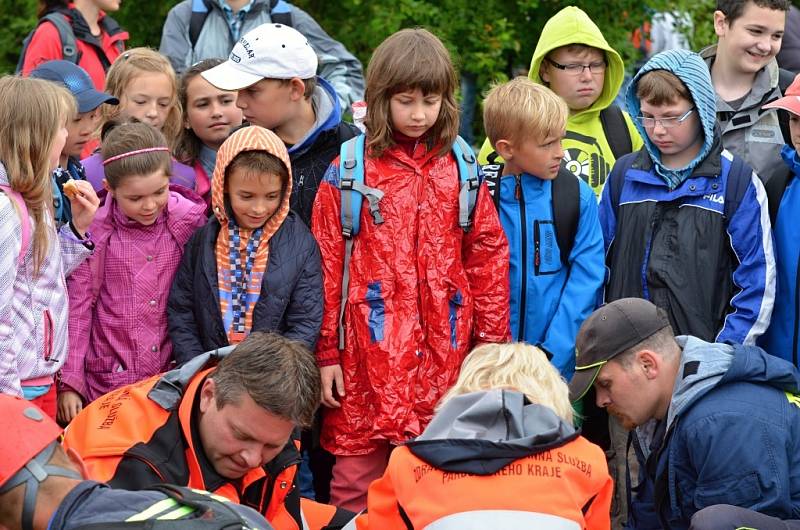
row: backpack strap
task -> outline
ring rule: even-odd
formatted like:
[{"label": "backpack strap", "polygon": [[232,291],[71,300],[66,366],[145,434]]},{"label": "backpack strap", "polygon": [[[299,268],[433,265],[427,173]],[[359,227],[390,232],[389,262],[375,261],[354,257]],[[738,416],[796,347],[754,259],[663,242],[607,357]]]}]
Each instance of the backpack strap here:
[{"label": "backpack strap", "polygon": [[[784,139],[784,142],[789,145],[793,145],[791,138],[791,133],[789,127],[789,113],[783,109],[776,109],[780,128]],[[789,87],[795,78],[795,74],[788,70],[779,67],[779,73],[778,86],[780,90],[780,95],[784,96],[788,87]]]},{"label": "backpack strap", "polygon": [[340,158],[339,171],[340,175],[341,215],[342,232],[345,238],[351,238],[357,235],[360,229],[360,222],[361,202],[363,197],[367,198],[369,205],[369,211],[375,223],[379,225],[384,222],[379,208],[379,203],[384,194],[381,190],[367,186],[364,182],[364,161],[365,135],[361,134],[343,143],[340,148]]},{"label": "backpack strap", "polygon": [[497,160],[498,154],[494,151],[488,155],[487,159],[489,163],[481,166],[481,170],[484,182],[486,182],[488,191],[492,199],[493,204],[498,212],[500,211],[500,182],[504,166],[504,163],[496,163],[495,160]]},{"label": "backpack strap", "polygon": [[567,265],[577,234],[580,212],[580,186],[577,177],[562,164],[556,177],[552,182],[551,190],[554,224],[557,244],[559,246],[562,264]]},{"label": "backpack strap", "polygon": [[732,156],[731,163],[727,178],[725,193],[724,212],[723,212],[726,227],[737,210],[743,198],[750,183],[753,171],[752,169],[741,157],[733,155],[724,151],[721,156]]},{"label": "backpack strap", "polygon": [[786,189],[792,177],[791,172],[783,172],[772,176],[764,185],[768,200],[770,218],[773,230],[775,229],[779,207]]},{"label": "backpack strap", "polygon": [[605,186],[609,187],[609,193],[612,208],[615,218],[618,218],[618,210],[621,198],[622,190],[624,186],[625,176],[632,166],[638,154],[632,153],[623,157],[616,161],[612,169],[606,182]]},{"label": "backpack strap", "polygon": [[[124,31],[123,29],[115,19],[106,14],[99,23],[103,31],[110,36],[113,36]],[[120,54],[124,52],[124,40],[118,40],[114,44]]]},{"label": "backpack strap", "polygon": [[192,50],[194,50],[205,22],[209,14],[209,8],[205,0],[193,0],[189,27],[189,39]]},{"label": "backpack strap", "polygon": [[16,73],[21,73],[23,66],[26,54],[33,36],[40,25],[45,22],[49,22],[53,24],[58,32],[59,38],[61,43],[62,59],[77,64],[80,58],[77,42],[71,23],[62,11],[51,11],[39,19],[36,27],[24,39],[22,45],[22,51],[19,58],[16,69]]},{"label": "backpack strap", "polygon": [[616,161],[625,155],[632,152],[633,148],[630,133],[622,110],[619,106],[612,104],[601,111],[599,116],[606,140]]},{"label": "backpack strap", "polygon": [[349,290],[349,267],[352,254],[353,240],[360,230],[360,219],[362,200],[366,196],[369,206],[369,210],[375,224],[378,225],[384,222],[379,207],[379,203],[384,194],[381,190],[369,187],[364,183],[365,174],[364,165],[365,135],[361,134],[342,143],[340,150],[339,172],[340,186],[341,212],[340,216],[343,236],[345,240],[345,248],[339,318],[339,349],[343,350],[345,346],[344,312]]},{"label": "backpack strap", "polygon": [[26,204],[21,194],[7,185],[0,185],[0,188],[11,200],[15,204],[21,219],[22,237],[22,243],[17,262],[19,267],[23,266],[28,249],[30,245],[31,235],[31,229],[30,220]]},{"label": "backpack strap", "polygon": [[272,22],[285,25],[293,28],[293,22],[290,4],[283,0],[270,0],[270,17]]},{"label": "backpack strap", "polygon": [[479,169],[476,157],[473,150],[465,140],[457,135],[452,147],[453,154],[457,163],[460,183],[459,200],[459,226],[466,232],[471,231],[471,217],[476,203],[478,190],[480,186]]}]

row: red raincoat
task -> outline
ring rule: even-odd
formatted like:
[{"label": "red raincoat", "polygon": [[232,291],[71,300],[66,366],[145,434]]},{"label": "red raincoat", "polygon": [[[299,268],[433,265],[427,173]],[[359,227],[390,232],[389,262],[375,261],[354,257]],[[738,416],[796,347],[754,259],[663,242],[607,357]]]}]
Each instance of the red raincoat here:
[{"label": "red raincoat", "polygon": [[345,310],[346,348],[338,351],[338,322],[340,309],[345,241],[341,231],[338,159],[333,162],[320,187],[313,210],[312,229],[321,249],[324,283],[324,318],[316,353],[320,366],[341,364],[346,392],[340,409],[327,409],[322,434],[322,446],[338,455],[368,454],[383,440],[396,444],[420,434],[431,418],[435,404],[456,379],[463,358],[479,342],[506,342],[509,338],[508,244],[485,184],[481,186],[473,214],[473,229],[465,233],[458,225],[459,174],[453,155],[442,157],[420,143],[411,157],[398,145],[388,149],[380,159],[365,157],[365,183],[386,193],[379,205],[385,223],[375,225],[364,200],[361,211],[360,232],[354,239],[347,306]]}]

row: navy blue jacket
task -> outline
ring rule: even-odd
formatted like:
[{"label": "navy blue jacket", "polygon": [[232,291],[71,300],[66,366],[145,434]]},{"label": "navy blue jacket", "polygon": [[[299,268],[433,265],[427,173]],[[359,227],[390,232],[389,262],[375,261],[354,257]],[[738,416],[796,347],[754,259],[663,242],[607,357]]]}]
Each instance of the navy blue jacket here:
[{"label": "navy blue jacket", "polygon": [[[48,528],[63,530],[81,529],[93,524],[95,528],[124,522],[130,518],[146,512],[151,515],[146,519],[154,524],[152,520],[161,518],[166,519],[165,514],[171,513],[170,519],[176,517],[182,522],[173,524],[186,528],[191,528],[193,524],[212,524],[208,516],[200,517],[202,513],[171,500],[165,493],[153,490],[132,491],[112,489],[103,484],[88,480],[81,483],[71,490],[63,500],[49,522]],[[219,505],[219,513],[228,519],[230,511],[240,518],[242,523],[255,530],[271,530],[272,526],[257,512],[248,506],[233,504],[214,496],[210,503]],[[154,510],[149,509],[157,504],[162,508]],[[178,516],[178,510],[183,507],[182,515]],[[164,523],[174,523],[169,520]]]},{"label": "navy blue jacket", "polygon": [[[310,231],[294,212],[289,213],[284,222],[271,238],[268,263],[259,298],[254,307],[252,331],[277,332],[288,338],[303,341],[313,352],[322,322],[322,278],[319,248]],[[229,345],[220,308],[215,246],[221,223],[213,215],[204,227],[200,228],[187,243],[180,266],[175,276],[168,301],[168,324],[176,363],[181,364],[205,352]]]},{"label": "navy blue jacket", "polygon": [[800,512],[800,395],[800,373],[788,362],[770,355],[758,348],[707,343],[693,337],[677,337],[683,351],[668,416],[657,425],[647,424],[638,428],[636,434],[641,448],[647,448],[647,456],[637,450],[640,461],[640,489],[631,501],[629,527],[637,529],[669,528],[686,530],[693,514],[703,508],[717,504],[729,504],[754,510],[783,519],[799,518]]}]

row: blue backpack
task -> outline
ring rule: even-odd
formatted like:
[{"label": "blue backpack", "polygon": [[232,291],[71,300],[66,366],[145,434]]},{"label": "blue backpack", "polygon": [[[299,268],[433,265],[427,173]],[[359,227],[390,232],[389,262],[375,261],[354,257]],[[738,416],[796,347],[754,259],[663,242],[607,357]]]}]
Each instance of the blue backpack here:
[{"label": "blue backpack", "polygon": [[[380,209],[380,201],[384,195],[383,191],[366,185],[364,167],[365,135],[361,134],[343,143],[340,149],[339,177],[340,183],[342,233],[346,240],[340,309],[339,328],[339,349],[343,350],[345,346],[344,321],[344,312],[349,286],[349,265],[352,253],[353,240],[360,232],[360,217],[363,198],[367,199],[370,214],[375,224],[380,226],[384,221]],[[480,172],[474,150],[458,135],[451,149],[457,163],[460,183],[459,200],[459,227],[467,233],[472,229],[472,215],[481,181]]]}]

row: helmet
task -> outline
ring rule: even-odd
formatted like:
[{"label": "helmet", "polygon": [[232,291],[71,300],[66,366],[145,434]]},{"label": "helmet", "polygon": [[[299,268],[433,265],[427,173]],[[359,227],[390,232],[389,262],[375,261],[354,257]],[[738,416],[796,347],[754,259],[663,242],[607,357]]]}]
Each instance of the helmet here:
[{"label": "helmet", "polygon": [[37,407],[30,402],[18,397],[0,394],[0,432],[4,435],[0,436],[0,483],[0,488],[33,458],[60,436],[62,431],[56,423]]},{"label": "helmet", "polygon": [[0,495],[23,484],[25,488],[22,510],[22,530],[29,530],[33,529],[33,520],[39,484],[51,476],[69,477],[78,480],[82,479],[81,475],[74,470],[48,464],[54,452],[59,445],[58,438],[62,431],[55,422],[33,404],[17,397],[0,394],[0,430],[4,435],[0,437]]}]

